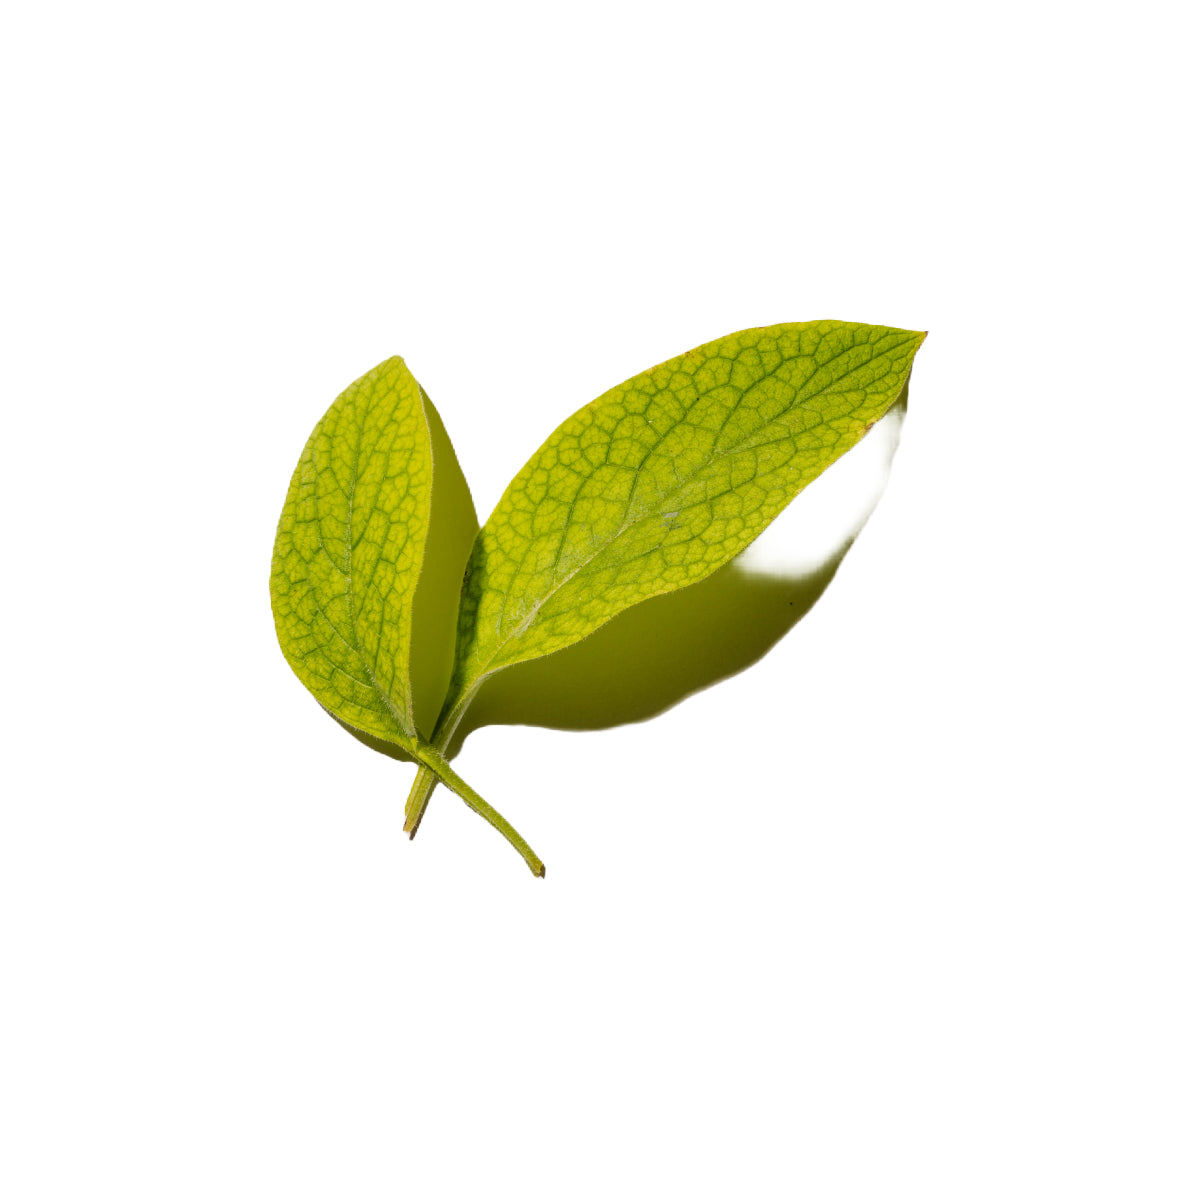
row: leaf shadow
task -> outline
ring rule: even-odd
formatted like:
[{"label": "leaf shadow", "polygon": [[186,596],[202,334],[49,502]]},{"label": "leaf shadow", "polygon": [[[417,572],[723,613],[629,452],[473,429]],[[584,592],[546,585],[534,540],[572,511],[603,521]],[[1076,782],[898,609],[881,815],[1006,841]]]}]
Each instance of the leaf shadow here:
[{"label": "leaf shadow", "polygon": [[[469,733],[489,725],[531,725],[560,730],[597,730],[651,719],[695,693],[744,670],[764,656],[813,607],[833,577],[853,541],[853,537],[815,570],[792,576],[764,576],[749,571],[735,560],[694,586],[633,606],[580,643],[544,658],[505,669],[486,680],[448,748],[447,757],[456,757]],[[334,717],[348,732],[376,751],[403,762],[415,761],[402,748],[354,728]]]},{"label": "leaf shadow", "polygon": [[733,561],[699,583],[630,608],[578,644],[543,658],[513,666],[486,680],[448,749],[455,755],[470,732],[487,725],[524,724],[563,730],[595,730],[651,719],[695,693],[744,670],[764,656],[813,606],[831,581],[851,542],[847,543],[813,572],[775,577],[755,574]]}]

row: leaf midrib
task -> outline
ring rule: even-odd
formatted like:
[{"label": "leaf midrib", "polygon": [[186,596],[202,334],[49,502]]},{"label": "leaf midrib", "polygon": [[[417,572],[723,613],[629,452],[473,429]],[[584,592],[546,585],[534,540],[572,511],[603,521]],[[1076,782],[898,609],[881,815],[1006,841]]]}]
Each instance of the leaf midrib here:
[{"label": "leaf midrib", "polygon": [[[344,574],[346,582],[346,596],[350,628],[354,643],[352,647],[361,662],[373,689],[383,702],[399,733],[407,741],[411,741],[414,735],[407,733],[402,717],[389,696],[380,685],[362,646],[358,630],[352,578],[353,551],[358,543],[352,541],[352,526],[355,500],[358,484],[358,470],[369,407],[364,404],[361,409],[361,418],[357,425],[357,434],[354,444],[349,490],[345,493],[347,506],[345,541],[346,545]],[[315,595],[320,596],[308,573],[309,585]],[[320,520],[318,515],[317,521],[318,535],[320,536]],[[321,535],[322,549],[328,554]],[[330,441],[334,440],[331,430]]]}]

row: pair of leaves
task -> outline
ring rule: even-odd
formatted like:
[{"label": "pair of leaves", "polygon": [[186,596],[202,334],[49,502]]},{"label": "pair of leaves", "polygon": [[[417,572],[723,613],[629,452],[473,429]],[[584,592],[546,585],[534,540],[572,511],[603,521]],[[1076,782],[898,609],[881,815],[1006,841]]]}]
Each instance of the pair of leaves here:
[{"label": "pair of leaves", "polygon": [[901,396],[924,334],[878,326],[822,321],[745,330],[702,346],[620,384],[565,420],[518,474],[480,530],[465,482],[437,412],[401,359],[393,357],[354,383],[336,400],[304,448],[279,522],[270,591],[280,643],[287,660],[320,703],[354,733],[387,743],[422,764],[407,806],[406,827],[414,834],[436,781],[444,782],[509,838],[538,876],[545,870],[523,839],[452,770],[444,756],[467,709],[489,676],[576,644],[633,605],[699,582],[739,555],[800,490],[856,443]]}]

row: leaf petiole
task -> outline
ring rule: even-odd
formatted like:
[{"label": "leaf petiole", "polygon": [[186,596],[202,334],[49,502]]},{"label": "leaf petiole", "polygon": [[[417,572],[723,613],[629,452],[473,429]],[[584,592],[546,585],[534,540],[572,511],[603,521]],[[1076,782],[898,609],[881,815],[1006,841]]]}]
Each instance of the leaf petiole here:
[{"label": "leaf petiole", "polygon": [[[405,806],[405,819],[403,830],[409,834],[410,840],[414,839],[438,780],[437,773],[430,767],[419,762],[418,773],[412,784]],[[434,732],[434,743],[440,755],[449,744],[475,692],[473,688],[450,714],[444,714]]]},{"label": "leaf petiole", "polygon": [[[418,761],[463,800],[468,806],[502,834],[521,855],[535,877],[545,877],[545,866],[528,844],[509,822],[491,806],[453,770],[445,759],[430,746],[421,746],[414,753]],[[419,787],[426,787],[422,780],[422,774],[418,774],[406,806],[406,830],[410,821],[409,807],[418,793]],[[425,808],[422,804],[418,814],[414,805],[415,821],[409,833],[413,833]],[[431,780],[427,786],[426,801],[435,781]]]},{"label": "leaf petiole", "polygon": [[437,784],[438,778],[435,772],[423,763],[419,763],[417,773],[405,805],[405,819],[403,828],[411,840],[415,837],[433,791]]}]

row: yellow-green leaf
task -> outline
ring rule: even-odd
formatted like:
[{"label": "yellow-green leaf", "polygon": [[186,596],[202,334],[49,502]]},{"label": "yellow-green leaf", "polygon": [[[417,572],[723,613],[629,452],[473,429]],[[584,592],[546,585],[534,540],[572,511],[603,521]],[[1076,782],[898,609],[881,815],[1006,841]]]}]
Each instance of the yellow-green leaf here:
[{"label": "yellow-green leaf", "polygon": [[[465,555],[476,528],[473,506],[436,410],[400,358],[391,358],[355,382],[339,396],[309,438],[293,476],[279,524],[272,565],[271,596],[279,642],[289,664],[321,704],[347,726],[412,752],[431,725],[445,691],[451,657],[451,630]],[[424,616],[419,654],[414,643],[414,618]],[[428,545],[432,521],[438,543]]]},{"label": "yellow-green leaf", "polygon": [[[420,767],[406,806],[405,829],[415,832],[436,781],[443,781],[510,841],[537,876],[545,867],[517,831],[454,771],[446,757],[464,712],[484,680],[511,665],[531,664],[579,642],[632,607],[707,579],[741,552],[804,486],[857,442],[902,395],[923,333],[828,321],[747,330],[700,347],[615,387],[562,424],[512,482],[486,526],[479,530],[466,484],[437,412],[400,359],[392,358],[358,380],[336,400],[304,448],[279,522],[270,590],[279,640],[289,664],[329,713],[367,744],[412,757]],[[694,605],[679,610],[711,621],[714,592],[696,588]],[[720,676],[725,658],[710,663]]]},{"label": "yellow-green leaf", "polygon": [[924,333],[829,320],[745,330],[709,343],[630,379],[578,411],[556,430],[514,479],[476,540],[464,585],[453,679],[439,728],[438,743],[445,744],[482,679],[506,666],[553,653],[584,638],[631,605],[705,579],[746,547],[800,490],[857,442],[901,396]]}]

